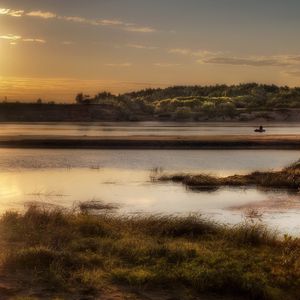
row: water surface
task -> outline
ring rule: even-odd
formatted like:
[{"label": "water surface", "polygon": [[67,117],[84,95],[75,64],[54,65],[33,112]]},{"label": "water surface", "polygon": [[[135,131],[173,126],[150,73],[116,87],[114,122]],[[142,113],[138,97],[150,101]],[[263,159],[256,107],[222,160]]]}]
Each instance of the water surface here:
[{"label": "water surface", "polygon": [[258,135],[253,131],[258,125],[263,125],[266,129],[265,135],[272,134],[300,134],[300,123],[262,123],[258,124],[250,123],[199,123],[153,122],[121,122],[117,123],[109,122],[95,123],[0,123],[0,136],[7,136],[34,135],[65,136],[122,136],[145,135],[183,135],[187,136],[196,135]]},{"label": "water surface", "polygon": [[300,233],[300,197],[296,194],[291,194],[286,191],[267,191],[252,189],[224,188],[214,192],[195,192],[188,190],[180,184],[172,183],[155,183],[150,180],[150,174],[154,168],[161,168],[165,172],[182,172],[207,173],[222,176],[239,173],[245,173],[257,170],[276,170],[299,159],[299,151],[261,150],[257,151],[243,150],[105,150],[46,150],[0,149],[0,212],[9,209],[23,209],[25,203],[35,201],[70,207],[79,202],[89,200],[100,200],[106,203],[118,203],[120,213],[151,213],[178,214],[201,213],[215,220],[233,224],[241,221],[244,215],[249,208],[257,209],[263,213],[263,221],[273,228],[277,228],[282,231],[296,234]]}]

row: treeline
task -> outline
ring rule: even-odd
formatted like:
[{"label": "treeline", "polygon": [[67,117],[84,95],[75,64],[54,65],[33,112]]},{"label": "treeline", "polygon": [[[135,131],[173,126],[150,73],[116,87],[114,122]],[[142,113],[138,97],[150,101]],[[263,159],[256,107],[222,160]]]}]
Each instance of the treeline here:
[{"label": "treeline", "polygon": [[174,119],[191,119],[195,120],[247,118],[246,113],[266,111],[271,111],[275,109],[287,109],[300,108],[300,88],[292,88],[285,86],[281,86],[252,83],[233,85],[195,86],[177,86],[165,88],[148,89],[116,95],[109,92],[103,92],[91,97],[87,95],[79,94],[76,97],[76,103],[81,104],[97,104],[108,105],[116,109],[126,118],[130,120],[135,118],[139,115],[152,115]]}]

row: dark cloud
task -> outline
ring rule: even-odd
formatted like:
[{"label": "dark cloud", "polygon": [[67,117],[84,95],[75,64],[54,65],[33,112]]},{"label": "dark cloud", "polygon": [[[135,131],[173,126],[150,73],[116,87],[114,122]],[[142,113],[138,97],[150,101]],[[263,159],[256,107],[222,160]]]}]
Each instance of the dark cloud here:
[{"label": "dark cloud", "polygon": [[209,57],[211,58],[206,58],[201,60],[200,62],[208,64],[222,64],[231,65],[244,66],[265,67],[271,66],[277,67],[288,66],[292,63],[283,58],[248,58],[226,57]]}]

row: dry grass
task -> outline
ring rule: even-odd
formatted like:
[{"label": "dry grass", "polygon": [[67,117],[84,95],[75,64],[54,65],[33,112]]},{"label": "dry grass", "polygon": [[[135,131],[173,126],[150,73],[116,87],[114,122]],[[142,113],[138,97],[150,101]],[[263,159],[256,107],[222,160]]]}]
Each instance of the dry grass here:
[{"label": "dry grass", "polygon": [[204,174],[195,175],[187,174],[180,174],[162,175],[156,178],[156,180],[163,181],[167,181],[180,182],[189,187],[194,189],[197,188],[201,189],[206,188],[218,188],[222,186],[254,186],[268,188],[275,188],[298,189],[300,188],[300,160],[290,166],[285,168],[280,171],[260,172],[254,172],[250,174],[244,175],[236,175],[225,177],[216,177]]},{"label": "dry grass", "polygon": [[133,291],[144,289],[174,290],[174,287],[184,292],[179,299],[196,299],[198,295],[213,292],[221,295],[238,296],[244,299],[297,299],[300,288],[300,240],[287,237],[281,240],[260,223],[244,223],[238,226],[226,227],[204,219],[200,216],[179,217],[169,216],[142,216],[134,217],[103,214],[96,216],[78,212],[70,212],[58,209],[48,209],[32,206],[23,214],[9,212],[3,215],[0,221],[0,231],[2,247],[2,269],[5,275],[17,278],[23,288],[31,290],[37,287],[52,291],[52,299],[62,294],[74,296],[65,299],[79,299],[82,294],[93,298],[106,287],[115,286],[127,286]]},{"label": "dry grass", "polygon": [[77,206],[81,212],[86,213],[90,213],[94,211],[98,211],[96,212],[103,211],[107,212],[109,211],[113,211],[119,208],[119,206],[115,204],[107,204],[101,201],[93,200],[89,200],[91,201],[80,202]]}]

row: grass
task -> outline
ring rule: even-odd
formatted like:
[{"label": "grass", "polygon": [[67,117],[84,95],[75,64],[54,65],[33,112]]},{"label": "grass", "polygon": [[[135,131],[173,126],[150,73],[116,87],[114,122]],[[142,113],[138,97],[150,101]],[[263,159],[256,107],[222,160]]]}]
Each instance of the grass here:
[{"label": "grass", "polygon": [[108,204],[104,203],[101,201],[94,200],[90,200],[90,201],[81,202],[78,204],[78,208],[79,208],[81,212],[86,213],[90,213],[94,211],[107,211],[105,212],[112,211],[118,209],[118,205],[114,204]]},{"label": "grass", "polygon": [[[110,293],[116,288],[123,291],[121,299],[150,299],[142,296],[144,291],[158,290],[176,294],[175,299],[196,299],[198,295],[214,293],[242,299],[299,299],[300,281],[300,241],[291,237],[279,238],[260,223],[247,222],[235,227],[222,226],[198,216],[179,217],[171,216],[119,216],[104,213],[97,216],[79,212],[31,206],[24,214],[13,212],[4,213],[0,221],[1,253],[1,263],[2,277],[15,278],[22,288],[15,287],[21,294],[19,299],[82,299],[95,299],[104,293]],[[40,297],[27,293],[39,287]]]},{"label": "grass", "polygon": [[181,174],[161,175],[156,177],[155,180],[163,181],[167,181],[180,182],[190,188],[195,189],[204,189],[211,190],[216,189],[222,186],[231,186],[235,187],[244,186],[254,186],[266,188],[279,188],[294,189],[298,190],[300,187],[300,161],[297,162],[279,171],[259,172],[257,171],[249,174],[243,175],[236,175],[224,177],[217,177],[204,174],[193,175],[189,174]]}]

